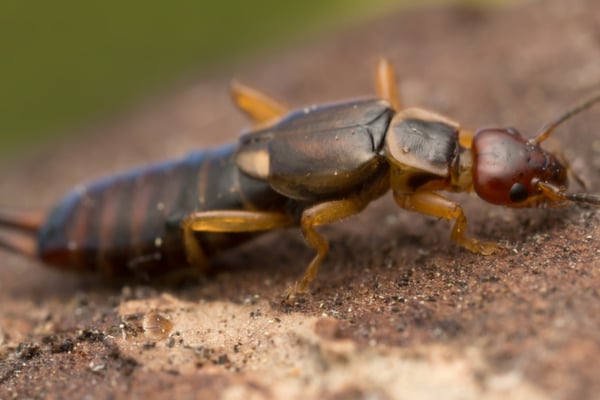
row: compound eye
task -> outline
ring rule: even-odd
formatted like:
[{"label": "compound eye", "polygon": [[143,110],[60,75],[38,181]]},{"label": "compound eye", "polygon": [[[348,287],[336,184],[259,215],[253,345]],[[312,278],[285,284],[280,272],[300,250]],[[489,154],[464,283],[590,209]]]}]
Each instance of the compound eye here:
[{"label": "compound eye", "polygon": [[509,192],[509,197],[511,201],[516,203],[521,202],[527,199],[529,195],[529,194],[525,186],[520,183],[517,183],[513,184]]}]

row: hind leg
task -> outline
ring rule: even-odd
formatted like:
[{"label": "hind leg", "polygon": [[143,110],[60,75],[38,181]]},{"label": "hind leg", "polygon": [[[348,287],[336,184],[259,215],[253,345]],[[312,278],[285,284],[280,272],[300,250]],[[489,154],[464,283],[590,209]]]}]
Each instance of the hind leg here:
[{"label": "hind leg", "polygon": [[184,232],[184,243],[188,259],[193,264],[202,265],[205,261],[203,252],[193,234],[195,232],[219,232],[223,233],[244,232],[256,232],[265,231],[288,227],[294,225],[294,220],[285,214],[273,212],[245,211],[241,210],[214,210],[212,211],[206,211],[196,212],[189,215],[182,221],[181,226]]},{"label": "hind leg", "polygon": [[244,85],[235,81],[231,83],[230,92],[233,100],[237,107],[250,117],[253,122],[258,126],[264,125],[281,117],[288,112],[286,107],[263,93],[257,90]]}]

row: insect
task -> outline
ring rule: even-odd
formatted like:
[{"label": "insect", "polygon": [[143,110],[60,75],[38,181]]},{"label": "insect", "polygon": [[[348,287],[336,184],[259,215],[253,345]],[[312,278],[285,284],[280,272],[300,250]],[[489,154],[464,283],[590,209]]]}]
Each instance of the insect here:
[{"label": "insect", "polygon": [[550,153],[539,146],[562,122],[600,101],[599,93],[547,124],[534,138],[526,139],[513,128],[481,129],[475,133],[464,129],[456,122],[439,114],[419,108],[401,108],[393,67],[385,60],[379,60],[376,71],[376,90],[379,97],[315,106],[292,111],[262,93],[238,83],[232,85],[232,100],[254,121],[254,127],[241,135],[237,143],[211,150],[194,152],[184,158],[138,169],[81,186],[69,194],[49,213],[1,211],[0,224],[6,228],[0,235],[0,246],[62,268],[77,271],[98,271],[107,276],[154,276],[190,265],[204,269],[210,256],[266,231],[299,225],[307,244],[317,252],[290,294],[305,292],[328,252],[328,241],[315,229],[361,212],[369,203],[391,190],[397,206],[426,215],[454,221],[450,236],[457,244],[475,253],[491,254],[498,245],[466,236],[467,220],[460,205],[443,196],[440,192],[476,192],[480,198],[493,204],[511,207],[558,207],[573,202],[600,205],[600,196],[567,192],[569,166],[561,156]]}]

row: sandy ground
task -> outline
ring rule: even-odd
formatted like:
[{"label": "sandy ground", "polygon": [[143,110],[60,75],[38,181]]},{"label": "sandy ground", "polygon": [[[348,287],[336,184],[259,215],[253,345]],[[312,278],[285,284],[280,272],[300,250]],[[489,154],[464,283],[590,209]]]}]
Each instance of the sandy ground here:
[{"label": "sandy ground", "polygon": [[[458,196],[468,215],[472,235],[503,243],[507,249],[487,257],[464,252],[449,241],[449,224],[398,210],[389,197],[377,202],[361,215],[322,230],[331,241],[331,252],[309,294],[302,302],[281,306],[282,294],[301,274],[312,254],[296,229],[271,234],[215,259],[207,277],[171,286],[106,283],[93,276],[83,277],[60,274],[35,262],[4,253],[0,254],[0,398],[202,398],[247,399],[290,398],[363,399],[597,398],[600,389],[600,213],[589,206],[559,210],[510,210],[488,205],[473,196]],[[388,16],[311,43],[273,53],[268,57],[182,84],[124,115],[2,166],[0,173],[0,204],[24,207],[48,207],[76,183],[133,166],[234,140],[246,123],[227,99],[227,84],[232,76],[259,87],[295,107],[373,93],[372,70],[376,58],[384,54],[398,67],[405,105],[419,105],[452,117],[472,128],[493,124],[514,126],[532,135],[539,127],[600,86],[600,2],[551,0],[523,2],[502,9],[483,11],[451,6],[420,9]],[[574,169],[588,181],[593,191],[600,192],[600,106],[567,123],[555,134]]]}]

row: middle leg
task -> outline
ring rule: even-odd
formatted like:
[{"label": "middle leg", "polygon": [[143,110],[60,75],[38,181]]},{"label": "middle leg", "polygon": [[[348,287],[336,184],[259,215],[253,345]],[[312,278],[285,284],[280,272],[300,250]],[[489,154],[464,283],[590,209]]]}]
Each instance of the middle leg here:
[{"label": "middle leg", "polygon": [[378,96],[390,102],[396,111],[401,111],[402,105],[398,92],[398,88],[394,69],[390,62],[387,59],[383,58],[378,61],[376,72],[376,91]]},{"label": "middle leg", "polygon": [[304,211],[301,218],[301,227],[303,235],[308,244],[318,252],[311,261],[305,271],[303,276],[290,291],[287,297],[292,298],[297,294],[305,293],[309,285],[317,274],[321,263],[328,253],[329,247],[328,242],[315,228],[319,226],[330,224],[361,212],[369,202],[359,197],[329,201],[312,206]]}]

